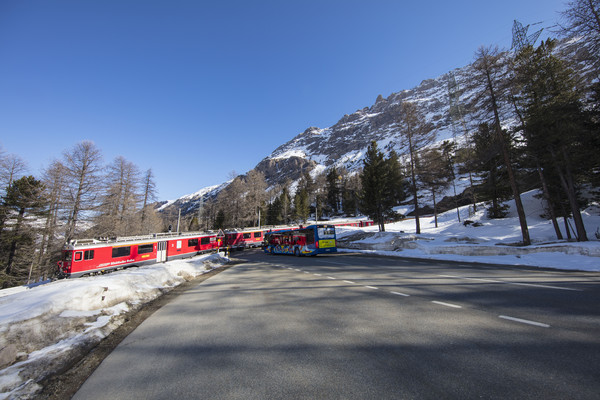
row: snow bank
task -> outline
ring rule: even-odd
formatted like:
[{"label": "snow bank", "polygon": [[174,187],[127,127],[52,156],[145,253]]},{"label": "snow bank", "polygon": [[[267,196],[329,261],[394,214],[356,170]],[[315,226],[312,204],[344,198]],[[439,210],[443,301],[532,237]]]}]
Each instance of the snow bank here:
[{"label": "snow bank", "polygon": [[[594,204],[582,213],[590,242],[571,242],[557,240],[551,222],[543,218],[543,204],[536,190],[522,194],[530,235],[533,245],[529,246],[514,246],[522,240],[520,227],[513,201],[508,202],[510,208],[506,218],[492,220],[487,218],[483,203],[478,206],[478,212],[469,214],[469,206],[459,208],[461,222],[458,221],[456,209],[438,215],[438,228],[435,227],[434,218],[430,216],[421,218],[421,235],[415,235],[415,219],[410,219],[386,225],[386,232],[378,232],[378,227],[360,228],[342,227],[337,229],[338,235],[339,247],[354,250],[409,257],[515,265],[522,265],[562,269],[571,269],[593,271],[600,271],[600,241],[596,240],[595,233],[600,227],[600,208]],[[562,235],[566,237],[564,225],[561,220]],[[398,211],[404,213],[410,210],[403,209]],[[468,225],[463,224],[465,220],[471,221]]]},{"label": "snow bank", "polygon": [[57,281],[29,289],[22,288],[5,291],[1,289],[0,306],[0,369],[0,399],[32,397],[41,388],[36,383],[46,376],[57,371],[75,355],[78,349],[97,343],[121,324],[127,312],[152,300],[176,286],[225,263],[227,259],[218,254],[180,260],[139,268],[132,268],[99,276]]}]

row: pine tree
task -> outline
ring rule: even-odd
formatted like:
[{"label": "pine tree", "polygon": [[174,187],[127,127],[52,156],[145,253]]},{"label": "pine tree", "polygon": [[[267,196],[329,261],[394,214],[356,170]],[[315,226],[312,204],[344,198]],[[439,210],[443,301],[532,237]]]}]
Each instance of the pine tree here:
[{"label": "pine tree", "polygon": [[42,216],[46,210],[47,202],[44,196],[44,187],[43,183],[32,176],[27,176],[14,181],[7,191],[4,201],[6,207],[16,215],[14,225],[12,230],[8,235],[3,233],[3,242],[7,243],[8,250],[5,268],[5,273],[8,275],[12,274],[16,256],[19,247],[32,243],[34,239],[34,234],[31,229],[26,229],[25,224],[25,220],[27,216],[33,216],[37,217]]},{"label": "pine tree", "polygon": [[294,199],[294,207],[295,217],[299,219],[302,223],[306,223],[310,214],[309,199],[308,192],[306,188],[299,188],[296,193]]},{"label": "pine tree", "polygon": [[398,167],[396,162],[391,162],[385,159],[382,152],[378,149],[377,144],[374,140],[368,147],[363,163],[363,168],[360,178],[362,187],[359,197],[359,210],[370,218],[377,222],[380,231],[385,231],[385,218],[394,216],[393,208],[397,203],[397,193],[393,187],[397,183],[392,181],[398,176],[391,173],[392,169]]},{"label": "pine tree", "polygon": [[577,198],[578,182],[586,178],[597,166],[598,142],[595,134],[591,128],[593,124],[589,113],[584,111],[580,99],[581,94],[577,91],[573,71],[566,67],[564,62],[553,54],[554,41],[541,42],[537,49],[528,48],[519,55],[516,70],[518,74],[527,78],[523,88],[523,95],[526,106],[524,118],[525,124],[524,135],[527,140],[528,151],[535,156],[546,169],[552,169],[558,177],[562,188],[568,200],[570,210],[574,220],[578,240],[587,241],[587,236],[580,211],[580,206]]},{"label": "pine tree", "polygon": [[499,138],[488,124],[483,123],[479,125],[478,129],[472,136],[474,150],[472,162],[472,168],[482,176],[482,185],[480,189],[480,193],[485,199],[489,199],[491,204],[488,210],[488,218],[505,218],[508,206],[502,206],[501,202],[507,200],[511,193],[505,166],[502,155],[501,145],[499,142]]}]

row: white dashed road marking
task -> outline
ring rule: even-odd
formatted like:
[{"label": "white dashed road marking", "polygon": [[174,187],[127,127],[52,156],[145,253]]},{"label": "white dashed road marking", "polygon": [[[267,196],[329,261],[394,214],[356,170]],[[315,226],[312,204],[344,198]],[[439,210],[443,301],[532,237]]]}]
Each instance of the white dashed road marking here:
[{"label": "white dashed road marking", "polygon": [[456,308],[462,308],[462,306],[454,304],[443,302],[437,301],[433,301],[431,302],[440,305],[442,305],[447,307]]},{"label": "white dashed road marking", "polygon": [[524,319],[507,316],[503,315],[499,315],[499,318],[516,322],[531,325],[541,327],[548,328],[551,326],[550,325],[543,323],[538,322]]}]

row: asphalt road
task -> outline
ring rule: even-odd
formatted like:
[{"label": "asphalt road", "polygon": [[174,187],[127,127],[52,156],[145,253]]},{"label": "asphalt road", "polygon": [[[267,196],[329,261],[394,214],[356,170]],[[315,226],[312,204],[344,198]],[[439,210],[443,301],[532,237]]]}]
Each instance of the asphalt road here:
[{"label": "asphalt road", "polygon": [[469,399],[473,398],[556,399],[600,399],[600,273],[568,272],[347,254],[313,257],[269,256],[253,250],[234,254],[243,261],[186,292],[153,314],[120,344],[83,385],[74,399],[412,399]]}]

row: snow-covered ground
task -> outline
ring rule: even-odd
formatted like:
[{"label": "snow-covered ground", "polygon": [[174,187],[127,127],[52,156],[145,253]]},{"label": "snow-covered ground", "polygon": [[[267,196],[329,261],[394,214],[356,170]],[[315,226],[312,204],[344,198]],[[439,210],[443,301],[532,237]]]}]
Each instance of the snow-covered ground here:
[{"label": "snow-covered ground", "polygon": [[[411,218],[404,221],[385,225],[386,232],[378,232],[377,226],[366,228],[337,227],[338,240],[350,249],[381,254],[421,258],[532,266],[571,270],[600,271],[600,242],[595,235],[600,226],[600,207],[594,204],[582,213],[589,241],[585,242],[558,241],[551,222],[541,217],[543,213],[543,200],[536,198],[537,191],[530,191],[522,195],[530,235],[533,245],[525,247],[514,246],[522,240],[520,227],[513,201],[509,202],[510,208],[506,218],[492,220],[487,218],[485,210],[482,203],[475,214],[469,215],[469,206],[460,207],[461,222],[467,220],[474,222],[466,226],[458,221],[456,209],[438,215],[438,228],[435,228],[434,217],[420,218],[421,234],[415,235],[415,220]],[[562,218],[559,222],[563,237],[567,236]],[[409,212],[409,209],[399,209],[401,213]]]},{"label": "snow-covered ground", "polygon": [[[226,262],[226,258],[219,254],[169,262],[141,268],[133,268],[100,276],[58,281],[30,288],[22,287],[0,290],[0,399],[33,397],[39,387],[36,381],[58,369],[79,349],[98,342],[123,322],[127,312],[133,310],[179,284]],[[534,196],[535,192],[529,192],[522,195],[533,245],[525,247],[513,246],[521,240],[521,233],[514,208],[510,209],[508,217],[500,220],[488,220],[483,205],[474,215],[469,215],[469,207],[460,208],[462,222],[467,219],[474,223],[467,226],[458,222],[455,209],[439,215],[437,229],[432,217],[421,218],[421,235],[415,235],[415,219],[386,225],[386,232],[379,232],[376,226],[365,228],[337,227],[339,244],[349,249],[398,256],[533,266],[594,271],[600,271],[600,242],[594,234],[600,226],[600,208],[596,205],[586,209],[583,215],[590,241],[585,243],[557,241],[550,222],[542,218],[542,201]]]},{"label": "snow-covered ground", "polygon": [[45,376],[60,369],[61,365],[68,361],[78,349],[98,342],[123,323],[127,312],[135,309],[182,283],[222,265],[228,260],[218,253],[139,268],[132,268],[99,276],[57,281],[29,288],[24,286],[0,291],[0,399],[31,398],[40,388],[36,382]]}]

